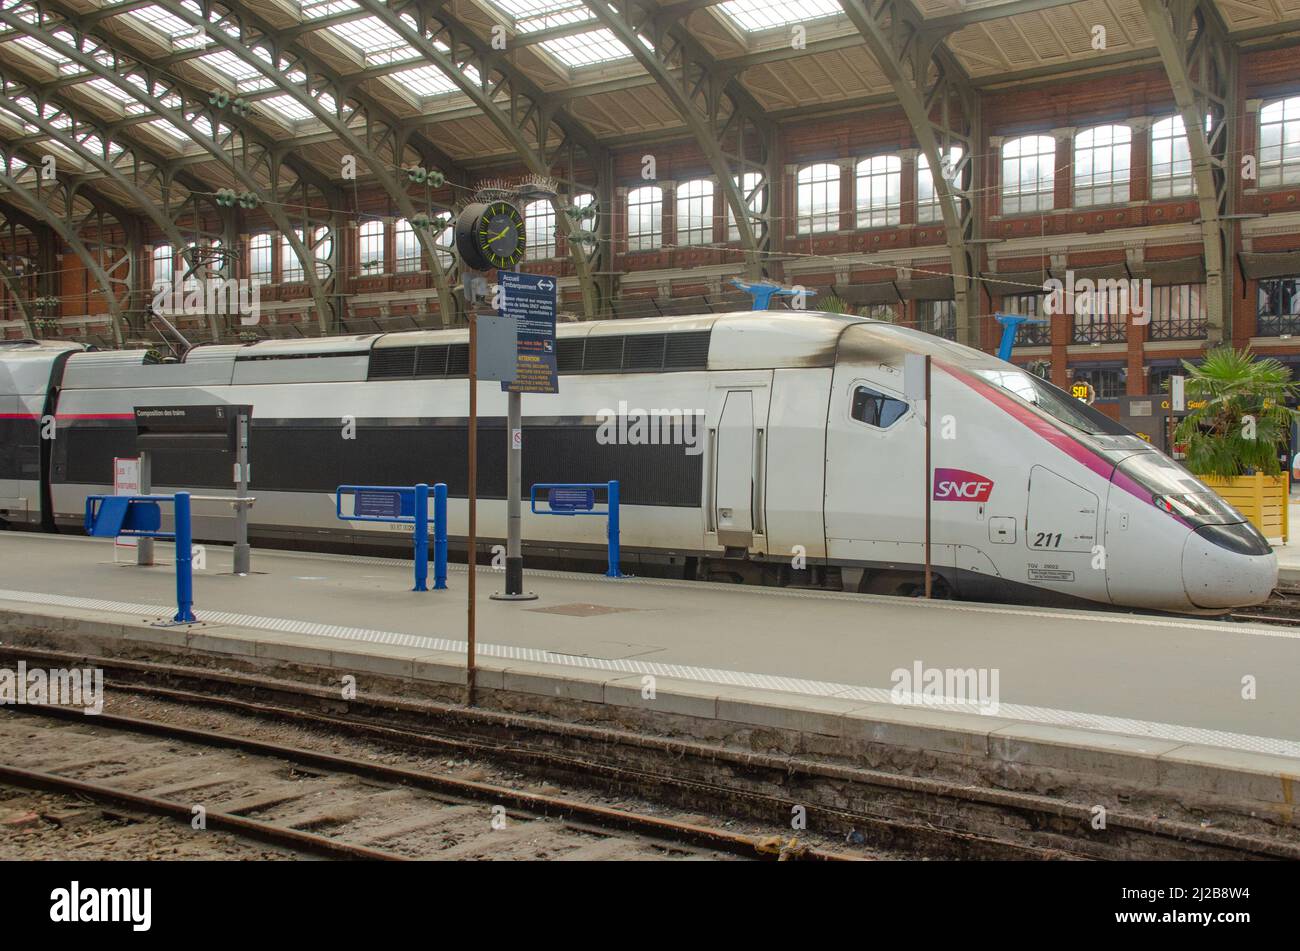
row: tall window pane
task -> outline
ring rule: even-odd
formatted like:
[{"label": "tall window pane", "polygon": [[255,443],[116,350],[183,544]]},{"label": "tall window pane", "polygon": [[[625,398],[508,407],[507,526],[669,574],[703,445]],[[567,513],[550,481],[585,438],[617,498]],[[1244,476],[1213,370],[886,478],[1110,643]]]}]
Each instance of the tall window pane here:
[{"label": "tall window pane", "polygon": [[901,222],[901,158],[891,155],[870,157],[858,163],[856,179],[856,222],[858,228],[873,228],[897,225]]},{"label": "tall window pane", "polygon": [[313,242],[314,272],[319,277],[328,277],[331,272],[332,266],[333,236],[328,227],[322,226],[313,230]]},{"label": "tall window pane", "polygon": [[713,239],[713,182],[706,179],[683,182],[676,190],[677,240],[679,245],[700,245],[711,244]]},{"label": "tall window pane", "polygon": [[835,164],[815,164],[798,170],[796,191],[797,231],[802,234],[835,231],[839,230],[840,194],[840,168]]},{"label": "tall window pane", "polygon": [[[281,235],[281,265],[282,281],[287,284],[304,281],[304,272],[301,261],[291,244],[287,236]],[[295,229],[294,233],[300,242],[304,239],[302,229]]]},{"label": "tall window pane", "polygon": [[420,271],[421,261],[421,254],[420,245],[413,227],[408,219],[403,218],[398,220],[395,225],[395,271],[400,272]]},{"label": "tall window pane", "polygon": [[663,196],[662,189],[657,186],[643,186],[629,192],[627,200],[628,204],[628,247],[630,251],[655,249],[661,247],[663,242],[662,219]]},{"label": "tall window pane", "polygon": [[[749,209],[756,214],[761,214],[765,212],[766,190],[761,187],[763,183],[763,177],[760,173],[752,172],[734,178],[741,193],[742,198]],[[727,205],[728,241],[740,240],[740,231],[728,201]],[[760,224],[751,217],[751,226],[756,232]]]},{"label": "tall window pane", "polygon": [[154,247],[152,253],[152,279],[154,283],[165,282],[169,284],[173,282],[174,272],[174,253],[171,245],[160,245]]},{"label": "tall window pane", "polygon": [[366,221],[361,224],[358,231],[359,245],[359,263],[362,274],[379,274],[384,272],[384,225],[382,221]]},{"label": "tall window pane", "polygon": [[1002,214],[1015,214],[1050,209],[1054,206],[1053,196],[1055,167],[1055,140],[1050,136],[1027,136],[1005,143],[1002,149]]},{"label": "tall window pane", "polygon": [[269,232],[252,235],[249,242],[249,277],[253,284],[269,283],[273,280],[272,257],[272,240]]},{"label": "tall window pane", "polygon": [[1300,182],[1300,97],[1294,97],[1266,104],[1260,112],[1259,186],[1264,187],[1273,187],[1285,184]]},{"label": "tall window pane", "polygon": [[1179,114],[1153,123],[1151,131],[1151,199],[1161,199],[1194,194],[1195,189],[1189,148],[1183,121]]},{"label": "tall window pane", "polygon": [[[926,156],[919,153],[917,168],[917,219],[919,223],[930,223],[942,221],[942,214]],[[960,146],[953,146],[946,154],[946,162],[944,171],[947,181],[952,185],[956,186],[957,172],[965,152]]]},{"label": "tall window pane", "polygon": [[1121,203],[1129,201],[1129,190],[1131,155],[1131,131],[1127,126],[1110,125],[1087,130],[1078,134],[1075,139],[1074,153],[1074,205],[1079,206],[1100,205]]},{"label": "tall window pane", "polygon": [[541,260],[556,257],[556,220],[554,206],[550,200],[536,200],[525,205],[524,213],[526,229],[526,253],[529,260]]}]

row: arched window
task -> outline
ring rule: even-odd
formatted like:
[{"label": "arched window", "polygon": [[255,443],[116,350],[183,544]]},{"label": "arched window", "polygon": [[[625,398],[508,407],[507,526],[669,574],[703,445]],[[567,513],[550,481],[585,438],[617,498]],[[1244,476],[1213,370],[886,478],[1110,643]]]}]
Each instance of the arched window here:
[{"label": "arched window", "polygon": [[1055,140],[1050,136],[1033,135],[1015,139],[1004,144],[1002,150],[1002,214],[1013,214],[1052,209],[1053,201],[1055,154]]},{"label": "arched window", "polygon": [[361,275],[377,275],[383,273],[385,268],[384,224],[382,220],[363,221],[358,230],[359,254],[358,258]]},{"label": "arched window", "polygon": [[685,182],[678,186],[676,193],[677,241],[678,245],[701,245],[713,243],[713,200],[714,188],[712,180],[700,179]]},{"label": "arched window", "polygon": [[[930,223],[942,221],[942,213],[927,159],[923,152],[918,155],[917,172],[917,222],[922,223]],[[952,146],[947,153],[941,153],[941,172],[950,186],[956,186],[959,168],[965,151],[959,146]]]},{"label": "arched window", "polygon": [[801,234],[835,231],[839,230],[840,194],[840,169],[837,165],[822,163],[804,167],[797,172],[796,198],[797,232]]},{"label": "arched window", "polygon": [[858,163],[856,171],[856,223],[858,228],[876,228],[900,224],[901,218],[901,158],[893,155],[880,155],[865,159]]},{"label": "arched window", "polygon": [[396,221],[394,230],[395,246],[395,271],[399,273],[417,271],[421,270],[421,251],[419,242],[413,227],[408,219],[403,218]]},{"label": "arched window", "polygon": [[663,207],[663,191],[657,186],[644,186],[630,191],[627,196],[628,216],[628,250],[632,251],[653,249],[661,247],[663,242],[662,211]]},{"label": "arched window", "polygon": [[[757,215],[765,212],[766,190],[762,187],[764,183],[762,173],[748,172],[734,178],[748,208]],[[740,240],[740,231],[730,207],[727,201],[728,241]],[[757,231],[760,224],[751,217],[751,227]]]},{"label": "arched window", "polygon": [[152,282],[157,283],[164,283],[171,284],[174,276],[174,253],[172,247],[168,244],[155,246],[152,251]]},{"label": "arched window", "polygon": [[270,233],[260,233],[251,236],[249,243],[249,279],[254,284],[270,283],[273,279],[272,256],[272,239]]},{"label": "arched window", "polygon": [[1293,97],[1266,104],[1260,111],[1259,160],[1258,174],[1260,187],[1271,187],[1300,182],[1300,97]]},{"label": "arched window", "polygon": [[[301,260],[295,251],[288,237],[282,234],[280,241],[281,273],[281,280],[285,283],[296,283],[304,280],[304,272]],[[302,229],[294,229],[294,233],[300,242],[304,239]]]},{"label": "arched window", "polygon": [[1108,125],[1082,131],[1074,139],[1074,203],[1076,207],[1128,202],[1130,193],[1131,131],[1126,125]]},{"label": "arched window", "polygon": [[1194,194],[1195,190],[1189,147],[1181,114],[1154,122],[1151,129],[1151,199],[1161,199]]},{"label": "arched window", "polygon": [[526,255],[531,260],[541,260],[556,257],[556,221],[554,205],[548,198],[527,203],[524,209],[526,232]]}]

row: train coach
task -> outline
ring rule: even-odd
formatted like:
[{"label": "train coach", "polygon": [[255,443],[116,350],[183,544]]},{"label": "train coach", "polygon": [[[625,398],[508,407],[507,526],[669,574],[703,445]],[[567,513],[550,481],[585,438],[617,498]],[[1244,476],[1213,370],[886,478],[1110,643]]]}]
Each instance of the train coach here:
[{"label": "train coach", "polygon": [[[637,563],[698,577],[788,577],[805,563],[823,584],[870,593],[913,594],[921,587],[927,495],[932,519],[931,557],[938,595],[1022,603],[1093,603],[1185,613],[1217,613],[1266,600],[1276,583],[1276,557],[1257,529],[1186,470],[1107,417],[1029,373],[976,350],[909,329],[846,315],[791,311],[565,323],[558,329],[559,394],[524,397],[524,483],[621,481],[623,549]],[[49,531],[79,527],[86,494],[111,492],[113,458],[134,455],[134,407],[223,403],[252,405],[253,540],[298,545],[394,543],[386,529],[336,521],[333,492],[338,484],[448,483],[451,536],[463,542],[467,520],[467,329],[196,346],[181,362],[159,362],[146,351],[90,352],[28,341],[0,346],[0,516],[10,524]],[[505,396],[495,382],[480,386],[479,532],[491,539],[505,535]],[[604,545],[602,519],[536,517],[524,514],[525,551],[589,558]],[[154,490],[231,493],[229,463],[198,452],[155,459]],[[926,478],[924,406],[906,396],[902,370],[907,353],[932,357],[932,478]],[[229,538],[229,512],[196,515],[196,534],[214,540]]]}]

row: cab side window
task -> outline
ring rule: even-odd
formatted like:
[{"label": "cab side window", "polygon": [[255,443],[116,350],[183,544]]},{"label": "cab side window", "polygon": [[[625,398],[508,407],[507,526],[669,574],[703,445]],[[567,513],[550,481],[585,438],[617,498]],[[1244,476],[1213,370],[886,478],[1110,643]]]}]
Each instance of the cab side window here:
[{"label": "cab side window", "polygon": [[910,404],[865,386],[859,386],[854,389],[851,412],[852,417],[856,420],[882,429],[890,427],[908,412]]}]

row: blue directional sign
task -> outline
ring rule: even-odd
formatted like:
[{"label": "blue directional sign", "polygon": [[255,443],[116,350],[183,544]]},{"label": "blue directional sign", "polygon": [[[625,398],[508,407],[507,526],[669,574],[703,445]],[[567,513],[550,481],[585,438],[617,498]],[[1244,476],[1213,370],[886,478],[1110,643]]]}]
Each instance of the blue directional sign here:
[{"label": "blue directional sign", "polygon": [[557,284],[555,277],[508,271],[498,271],[502,294],[501,316],[515,318],[518,350],[516,380],[502,383],[502,392],[535,393],[558,393],[556,342]]},{"label": "blue directional sign", "polygon": [[360,490],[356,492],[354,514],[361,517],[372,518],[396,518],[410,514],[413,510],[413,498],[410,506],[404,505],[403,492],[399,490]]},{"label": "blue directional sign", "polygon": [[550,488],[548,496],[550,510],[560,512],[589,511],[595,508],[595,494],[593,488]]}]

